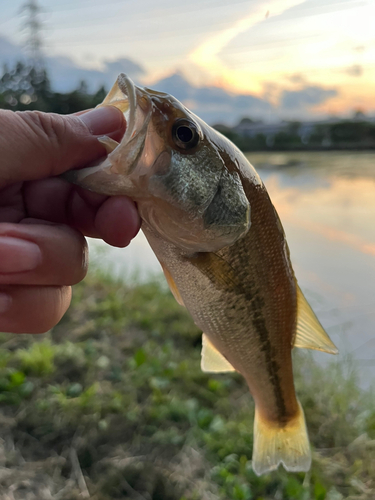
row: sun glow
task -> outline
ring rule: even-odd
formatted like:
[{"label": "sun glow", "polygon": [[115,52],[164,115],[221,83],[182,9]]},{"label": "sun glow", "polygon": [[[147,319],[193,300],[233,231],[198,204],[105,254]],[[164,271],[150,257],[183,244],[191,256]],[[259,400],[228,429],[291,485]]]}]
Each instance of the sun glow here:
[{"label": "sun glow", "polygon": [[[259,5],[246,16],[222,30],[210,35],[189,54],[189,60],[210,75],[212,83],[238,93],[251,93],[260,97],[266,96],[269,85],[273,84],[273,101],[277,104],[284,90],[297,91],[307,86],[319,86],[326,89],[335,89],[336,94],[315,105],[311,105],[311,111],[317,113],[334,114],[361,109],[369,111],[375,111],[375,94],[373,90],[375,78],[375,30],[371,27],[375,14],[375,2],[346,2],[320,11],[298,16],[294,7],[304,7],[304,3],[297,0],[273,1]],[[291,81],[291,75],[299,74],[304,77],[299,81]]]},{"label": "sun glow", "polygon": [[[226,46],[240,34],[246,32],[259,23],[263,22],[271,16],[276,16],[293,6],[300,4],[302,0],[272,0],[258,5],[249,15],[239,20],[229,27],[209,37],[189,54],[189,58],[192,62],[208,71],[217,81],[221,80],[225,86],[232,87],[237,90],[241,85],[241,71],[233,70],[228,69],[220,57],[220,54]],[[259,83],[247,80],[246,91],[260,91]]]}]

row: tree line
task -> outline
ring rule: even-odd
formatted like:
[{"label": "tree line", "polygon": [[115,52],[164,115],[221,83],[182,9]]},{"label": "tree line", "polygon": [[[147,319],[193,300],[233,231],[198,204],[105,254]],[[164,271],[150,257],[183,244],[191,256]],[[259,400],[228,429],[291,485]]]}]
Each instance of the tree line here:
[{"label": "tree line", "polygon": [[[271,151],[316,150],[358,150],[375,149],[375,122],[368,120],[364,117],[356,117],[352,120],[348,119],[316,124],[312,126],[307,134],[304,131],[303,123],[293,122],[287,124],[280,130],[275,133],[257,133],[253,130],[238,130],[237,127],[230,128],[220,125],[214,127],[227,137],[243,151]],[[246,118],[243,120],[250,120]]]},{"label": "tree line", "polygon": [[52,90],[47,71],[43,68],[39,69],[25,63],[19,62],[11,69],[4,65],[2,76],[0,79],[0,108],[9,109],[16,111],[37,110],[62,114],[68,114],[91,108],[102,102],[107,92],[104,87],[100,87],[97,92],[92,94],[88,92],[86,83],[82,80],[77,89],[66,93],[56,92]]},{"label": "tree line", "polygon": [[[260,133],[248,132],[238,127],[229,128],[217,124],[216,128],[238,146],[243,151],[304,150],[355,149],[375,149],[375,123],[368,120],[361,113],[357,113],[354,120],[338,120],[334,122],[320,123],[310,128],[308,135],[303,132],[303,123],[291,122],[275,133]],[[2,75],[0,79],[0,108],[23,111],[28,110],[37,110],[62,114],[68,114],[91,108],[102,102],[107,92],[103,85],[94,93],[89,93],[85,82],[81,81],[77,89],[67,93],[56,92],[52,90],[47,71],[43,68],[39,69],[19,61],[12,69],[4,66]],[[253,124],[252,119],[245,118],[239,123]]]}]

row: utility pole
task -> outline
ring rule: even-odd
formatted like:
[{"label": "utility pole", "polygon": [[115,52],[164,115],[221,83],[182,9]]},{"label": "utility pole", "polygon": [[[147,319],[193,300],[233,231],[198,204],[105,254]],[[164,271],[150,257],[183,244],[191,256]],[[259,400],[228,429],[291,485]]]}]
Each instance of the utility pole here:
[{"label": "utility pole", "polygon": [[42,10],[38,3],[38,0],[27,0],[21,9],[21,13],[26,13],[26,19],[24,23],[24,27],[27,31],[28,36],[27,37],[26,47],[30,55],[31,62],[36,71],[44,71],[44,65],[42,49],[43,45],[41,31],[43,25],[40,19],[40,15]]}]

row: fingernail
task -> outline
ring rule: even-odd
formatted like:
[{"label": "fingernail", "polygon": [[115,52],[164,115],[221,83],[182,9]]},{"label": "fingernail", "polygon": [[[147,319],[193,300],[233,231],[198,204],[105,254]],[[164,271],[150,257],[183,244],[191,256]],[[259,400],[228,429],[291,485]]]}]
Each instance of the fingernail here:
[{"label": "fingernail", "polygon": [[92,135],[98,136],[103,135],[107,135],[118,130],[123,126],[124,120],[123,114],[120,110],[113,106],[103,106],[83,114],[78,117],[89,129]]},{"label": "fingernail", "polygon": [[9,311],[12,302],[12,298],[8,294],[1,292],[0,293],[0,314],[5,313],[8,309]]},{"label": "fingernail", "polygon": [[2,236],[0,239],[0,273],[16,273],[30,271],[36,268],[42,262],[42,256],[38,245],[29,241],[15,238]]}]

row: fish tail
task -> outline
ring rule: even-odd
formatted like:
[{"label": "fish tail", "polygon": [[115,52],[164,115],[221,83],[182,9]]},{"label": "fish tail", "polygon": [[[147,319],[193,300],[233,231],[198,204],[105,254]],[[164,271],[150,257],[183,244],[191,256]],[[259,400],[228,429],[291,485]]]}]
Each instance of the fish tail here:
[{"label": "fish tail", "polygon": [[254,471],[258,476],[276,469],[281,462],[286,470],[295,472],[300,471],[309,471],[311,464],[311,454],[303,410],[298,401],[299,409],[298,414],[284,426],[277,425],[262,418],[258,410],[255,411],[254,430],[254,439],[252,465]]}]

